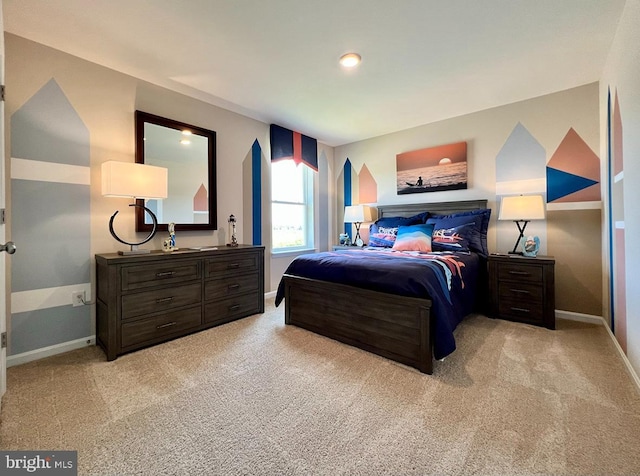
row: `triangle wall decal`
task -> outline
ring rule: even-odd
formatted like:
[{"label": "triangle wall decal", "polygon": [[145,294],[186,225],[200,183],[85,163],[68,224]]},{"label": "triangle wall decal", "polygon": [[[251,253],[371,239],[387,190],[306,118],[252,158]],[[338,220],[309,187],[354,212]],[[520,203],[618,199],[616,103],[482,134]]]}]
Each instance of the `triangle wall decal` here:
[{"label": "triangle wall decal", "polygon": [[547,201],[548,203],[598,183],[597,181],[585,178],[549,167],[547,167]]}]

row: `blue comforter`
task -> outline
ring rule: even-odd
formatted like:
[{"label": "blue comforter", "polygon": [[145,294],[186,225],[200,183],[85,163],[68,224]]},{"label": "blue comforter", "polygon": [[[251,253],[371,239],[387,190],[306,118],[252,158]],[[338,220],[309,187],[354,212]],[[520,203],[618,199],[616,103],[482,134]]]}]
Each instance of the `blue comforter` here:
[{"label": "blue comforter", "polygon": [[[405,296],[430,299],[432,303],[431,314],[434,321],[434,358],[440,359],[448,355],[456,349],[453,332],[459,322],[472,311],[475,299],[481,258],[476,253],[458,253],[448,252],[426,253],[392,251],[388,249],[359,249],[309,254],[296,257],[284,273],[308,278],[350,285],[371,290]],[[284,298],[284,284],[281,280],[274,303],[278,306]]]}]

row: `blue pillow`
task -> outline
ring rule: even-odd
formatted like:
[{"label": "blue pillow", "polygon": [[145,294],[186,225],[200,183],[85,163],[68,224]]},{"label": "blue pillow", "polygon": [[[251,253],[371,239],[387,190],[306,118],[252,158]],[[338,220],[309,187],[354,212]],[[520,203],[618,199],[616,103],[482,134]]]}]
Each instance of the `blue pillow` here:
[{"label": "blue pillow", "polygon": [[475,251],[481,254],[486,254],[483,248],[482,236],[480,231],[482,227],[483,216],[477,215],[458,215],[430,216],[427,220],[427,224],[433,224],[434,226],[432,245],[434,251]]},{"label": "blue pillow", "polygon": [[434,228],[434,224],[416,224],[418,225],[403,226],[399,226],[397,236],[392,248],[395,251],[415,251],[428,253],[432,251],[432,235]]},{"label": "blue pillow", "polygon": [[464,212],[460,212],[453,214],[448,215],[448,217],[471,216],[480,216],[481,218],[480,229],[478,230],[480,234],[481,240],[481,250],[474,250],[486,257],[489,253],[487,243],[487,233],[490,221],[491,209],[480,209],[478,210],[473,210]]},{"label": "blue pillow", "polygon": [[429,215],[429,212],[422,212],[410,217],[383,217],[379,219],[375,222],[375,225],[385,227],[394,227],[405,226],[424,223]]}]

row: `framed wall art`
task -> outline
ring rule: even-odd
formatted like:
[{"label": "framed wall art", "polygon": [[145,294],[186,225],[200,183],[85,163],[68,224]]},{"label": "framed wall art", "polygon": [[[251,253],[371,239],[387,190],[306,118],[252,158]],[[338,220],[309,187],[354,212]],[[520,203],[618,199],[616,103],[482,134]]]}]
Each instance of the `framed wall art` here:
[{"label": "framed wall art", "polygon": [[467,189],[467,142],[462,142],[450,144],[397,154],[396,159],[397,181],[397,195],[404,194]]}]

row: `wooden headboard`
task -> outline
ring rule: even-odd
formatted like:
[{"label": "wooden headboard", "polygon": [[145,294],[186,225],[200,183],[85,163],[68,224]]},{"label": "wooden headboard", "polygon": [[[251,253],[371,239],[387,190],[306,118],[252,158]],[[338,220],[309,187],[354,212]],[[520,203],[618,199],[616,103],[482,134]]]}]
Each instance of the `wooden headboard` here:
[{"label": "wooden headboard", "polygon": [[446,202],[410,204],[378,205],[378,218],[393,216],[409,217],[428,210],[432,214],[437,215],[441,215],[487,208],[487,199],[479,200],[456,201]]}]

